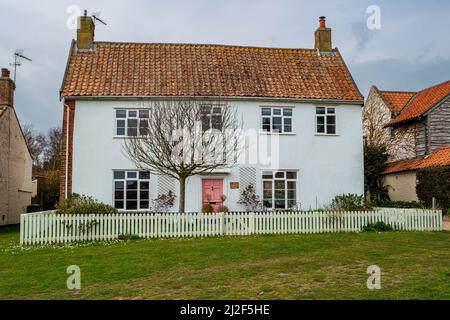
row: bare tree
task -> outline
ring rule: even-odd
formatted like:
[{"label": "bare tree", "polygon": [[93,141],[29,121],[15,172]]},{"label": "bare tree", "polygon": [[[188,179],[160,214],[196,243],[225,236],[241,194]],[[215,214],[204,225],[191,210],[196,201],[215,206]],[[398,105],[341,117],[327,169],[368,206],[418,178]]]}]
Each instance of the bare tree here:
[{"label": "bare tree", "polygon": [[137,128],[127,128],[128,139],[124,139],[124,150],[127,155],[135,164],[138,168],[149,170],[158,175],[166,175],[174,178],[179,181],[180,196],[179,201],[179,212],[185,212],[185,191],[187,178],[196,175],[210,173],[215,169],[231,167],[236,163],[238,148],[237,137],[240,127],[240,123],[237,118],[235,109],[225,103],[219,102],[204,102],[192,99],[172,100],[153,102],[142,106],[144,118],[148,114],[148,118],[140,119]]},{"label": "bare tree", "polygon": [[46,148],[46,139],[45,135],[34,130],[33,124],[27,124],[22,126],[22,131],[24,135],[26,143],[32,157],[34,168],[38,168],[42,166],[42,157]]}]

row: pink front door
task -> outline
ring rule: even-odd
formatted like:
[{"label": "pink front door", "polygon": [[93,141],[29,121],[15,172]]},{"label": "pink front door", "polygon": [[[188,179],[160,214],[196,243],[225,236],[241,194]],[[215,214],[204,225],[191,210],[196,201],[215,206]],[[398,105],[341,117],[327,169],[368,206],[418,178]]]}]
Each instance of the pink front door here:
[{"label": "pink front door", "polygon": [[223,185],[223,179],[202,179],[202,205],[209,202],[213,207],[216,213],[222,205]]}]

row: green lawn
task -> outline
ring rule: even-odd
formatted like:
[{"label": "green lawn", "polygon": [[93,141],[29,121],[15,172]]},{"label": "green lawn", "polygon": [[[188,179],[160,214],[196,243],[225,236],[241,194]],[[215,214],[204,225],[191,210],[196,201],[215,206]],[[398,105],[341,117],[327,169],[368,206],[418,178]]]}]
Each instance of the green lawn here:
[{"label": "green lawn", "polygon": [[[138,240],[105,244],[86,244],[67,247],[29,247],[22,250],[18,244],[18,229],[14,228],[0,229],[0,299],[216,299],[450,299],[450,233],[414,233],[295,235],[228,238],[152,240]],[[366,288],[367,266],[376,264],[382,269],[382,290],[371,291]],[[81,269],[81,291],[71,291],[66,288],[66,268],[70,265],[78,265]]]}]

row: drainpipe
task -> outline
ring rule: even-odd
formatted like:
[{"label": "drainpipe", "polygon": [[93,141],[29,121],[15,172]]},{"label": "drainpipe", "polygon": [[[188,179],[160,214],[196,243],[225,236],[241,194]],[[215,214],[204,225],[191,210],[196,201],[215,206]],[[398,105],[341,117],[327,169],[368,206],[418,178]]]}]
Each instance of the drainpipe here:
[{"label": "drainpipe", "polygon": [[66,200],[68,197],[68,171],[69,165],[68,167],[69,155],[69,142],[70,122],[70,107],[66,104],[63,102],[66,109],[66,151],[65,158],[66,156],[65,163],[65,194],[64,196]]}]

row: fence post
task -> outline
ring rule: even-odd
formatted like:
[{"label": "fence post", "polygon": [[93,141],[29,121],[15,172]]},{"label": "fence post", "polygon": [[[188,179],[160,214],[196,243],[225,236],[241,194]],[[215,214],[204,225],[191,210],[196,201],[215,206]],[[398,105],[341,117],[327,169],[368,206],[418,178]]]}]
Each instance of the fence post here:
[{"label": "fence post", "polygon": [[254,212],[250,212],[249,215],[249,223],[250,227],[249,234],[254,234],[255,230],[255,214]]}]

